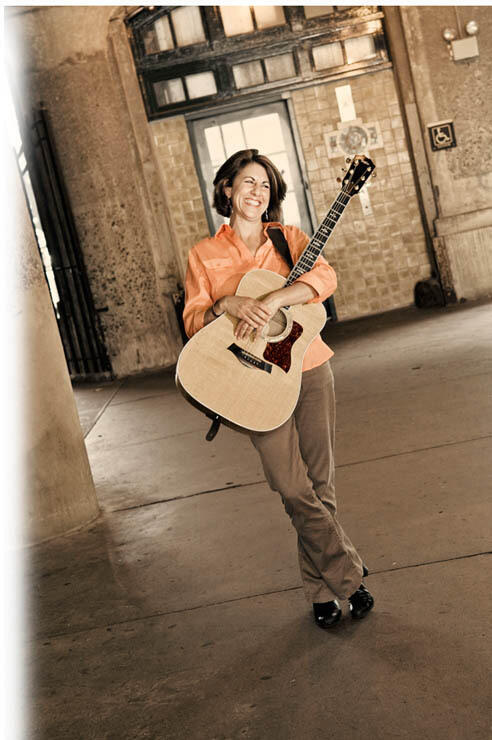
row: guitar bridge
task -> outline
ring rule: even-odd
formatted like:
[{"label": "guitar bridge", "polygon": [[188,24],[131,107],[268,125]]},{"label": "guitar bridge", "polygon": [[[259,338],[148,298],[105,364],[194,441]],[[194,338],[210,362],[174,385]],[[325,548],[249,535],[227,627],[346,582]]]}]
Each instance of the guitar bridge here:
[{"label": "guitar bridge", "polygon": [[250,368],[255,368],[270,373],[272,372],[272,365],[269,363],[239,347],[237,344],[233,343],[227,349],[232,352],[243,365]]}]

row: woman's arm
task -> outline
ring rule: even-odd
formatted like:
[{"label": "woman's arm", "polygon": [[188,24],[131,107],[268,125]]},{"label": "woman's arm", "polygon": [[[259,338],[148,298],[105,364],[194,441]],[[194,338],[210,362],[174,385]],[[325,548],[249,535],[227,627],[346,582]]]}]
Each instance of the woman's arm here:
[{"label": "woman's arm", "polygon": [[253,298],[233,295],[226,295],[221,298],[206,311],[204,323],[208,324],[220,315],[225,312],[234,317],[240,319],[240,323],[244,323],[250,330],[264,326],[272,315],[271,309],[265,304],[265,300],[260,301]]},{"label": "woman's arm", "polygon": [[241,320],[236,327],[235,332],[235,336],[239,339],[245,338],[250,334],[253,329],[262,328],[267,322],[281,307],[306,303],[317,296],[316,290],[308,284],[296,281],[296,282],[287,287],[273,291],[260,301],[255,301],[263,311],[261,318],[257,324],[253,324],[249,321],[245,320]]}]

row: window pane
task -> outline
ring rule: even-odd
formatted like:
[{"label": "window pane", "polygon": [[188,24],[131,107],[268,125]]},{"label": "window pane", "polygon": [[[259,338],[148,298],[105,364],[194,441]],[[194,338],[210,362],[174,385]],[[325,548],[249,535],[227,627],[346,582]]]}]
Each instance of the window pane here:
[{"label": "window pane", "polygon": [[205,41],[206,39],[202,23],[199,6],[186,6],[175,9],[171,12],[171,16],[177,43],[180,47]]},{"label": "window pane", "polygon": [[209,71],[206,72],[189,75],[185,77],[188,94],[191,99],[210,95],[214,95],[217,93],[217,89],[213,72]]},{"label": "window pane", "polygon": [[253,148],[257,148],[262,153],[268,155],[285,150],[284,140],[279,116],[276,112],[243,120],[243,124],[245,133],[247,146]]},{"label": "window pane", "polygon": [[344,42],[347,58],[347,63],[351,63],[375,57],[377,55],[373,36],[367,35],[355,38],[348,39]]},{"label": "window pane", "polygon": [[255,16],[258,29],[262,29],[285,24],[285,15],[282,6],[275,6],[254,6],[253,9]]},{"label": "window pane", "polygon": [[180,78],[166,80],[153,83],[153,87],[157,102],[158,107],[161,107],[173,103],[186,100],[183,84]]},{"label": "window pane", "polygon": [[263,84],[264,78],[262,67],[260,61],[256,61],[233,66],[233,71],[235,83],[238,89],[255,85]]},{"label": "window pane", "polygon": [[172,38],[169,19],[166,15],[157,20],[154,26],[157,38],[157,42],[159,51],[165,51],[174,48],[174,44]]},{"label": "window pane", "polygon": [[204,130],[208,150],[210,155],[212,166],[214,170],[226,160],[226,157],[221,134],[219,125],[208,128]]},{"label": "window pane", "polygon": [[265,64],[268,78],[270,81],[274,81],[296,76],[296,72],[292,54],[288,53],[273,57],[265,58]]},{"label": "window pane", "polygon": [[220,9],[225,35],[230,36],[246,33],[250,33],[254,31],[252,16],[249,6],[221,6]]},{"label": "window pane", "polygon": [[143,33],[143,41],[146,54],[150,54],[157,53],[159,49],[157,37],[154,26]]},{"label": "window pane", "polygon": [[311,18],[329,14],[334,12],[334,6],[304,6],[304,12],[306,18]]},{"label": "window pane", "polygon": [[343,54],[341,44],[340,42],[336,42],[315,47],[312,49],[315,67],[318,71],[324,69],[331,67],[339,66],[344,64]]},{"label": "window pane", "polygon": [[246,145],[241,124],[241,122],[237,121],[222,125],[222,132],[226,149],[227,158],[238,151],[246,148]]},{"label": "window pane", "polygon": [[301,227],[301,220],[296,196],[294,190],[286,193],[285,199],[282,203],[283,221],[284,223]]}]

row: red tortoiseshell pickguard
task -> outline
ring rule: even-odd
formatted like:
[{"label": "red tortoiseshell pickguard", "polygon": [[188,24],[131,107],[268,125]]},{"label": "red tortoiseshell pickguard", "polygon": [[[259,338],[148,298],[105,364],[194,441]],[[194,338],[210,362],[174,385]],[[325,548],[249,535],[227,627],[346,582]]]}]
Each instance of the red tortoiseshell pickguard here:
[{"label": "red tortoiseshell pickguard", "polygon": [[264,359],[278,366],[287,373],[291,366],[291,349],[296,340],[300,337],[303,332],[303,327],[298,323],[293,321],[291,332],[284,340],[278,342],[268,343],[263,354]]}]

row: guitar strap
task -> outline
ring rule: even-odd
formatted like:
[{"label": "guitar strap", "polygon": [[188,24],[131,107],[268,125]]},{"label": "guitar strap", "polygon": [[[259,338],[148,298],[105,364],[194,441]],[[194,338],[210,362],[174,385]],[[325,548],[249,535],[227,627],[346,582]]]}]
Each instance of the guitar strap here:
[{"label": "guitar strap", "polygon": [[[292,270],[294,266],[287,241],[281,229],[277,227],[269,227],[267,230],[269,236],[274,246],[277,251],[287,264],[290,270]],[[207,416],[211,419],[212,423],[210,428],[206,435],[206,440],[211,441],[214,439],[218,431],[222,420],[220,416],[212,413],[208,413]]]},{"label": "guitar strap", "polygon": [[292,270],[294,266],[287,241],[281,229],[277,227],[269,227],[267,231],[276,250],[280,254],[287,264],[290,270]]}]

